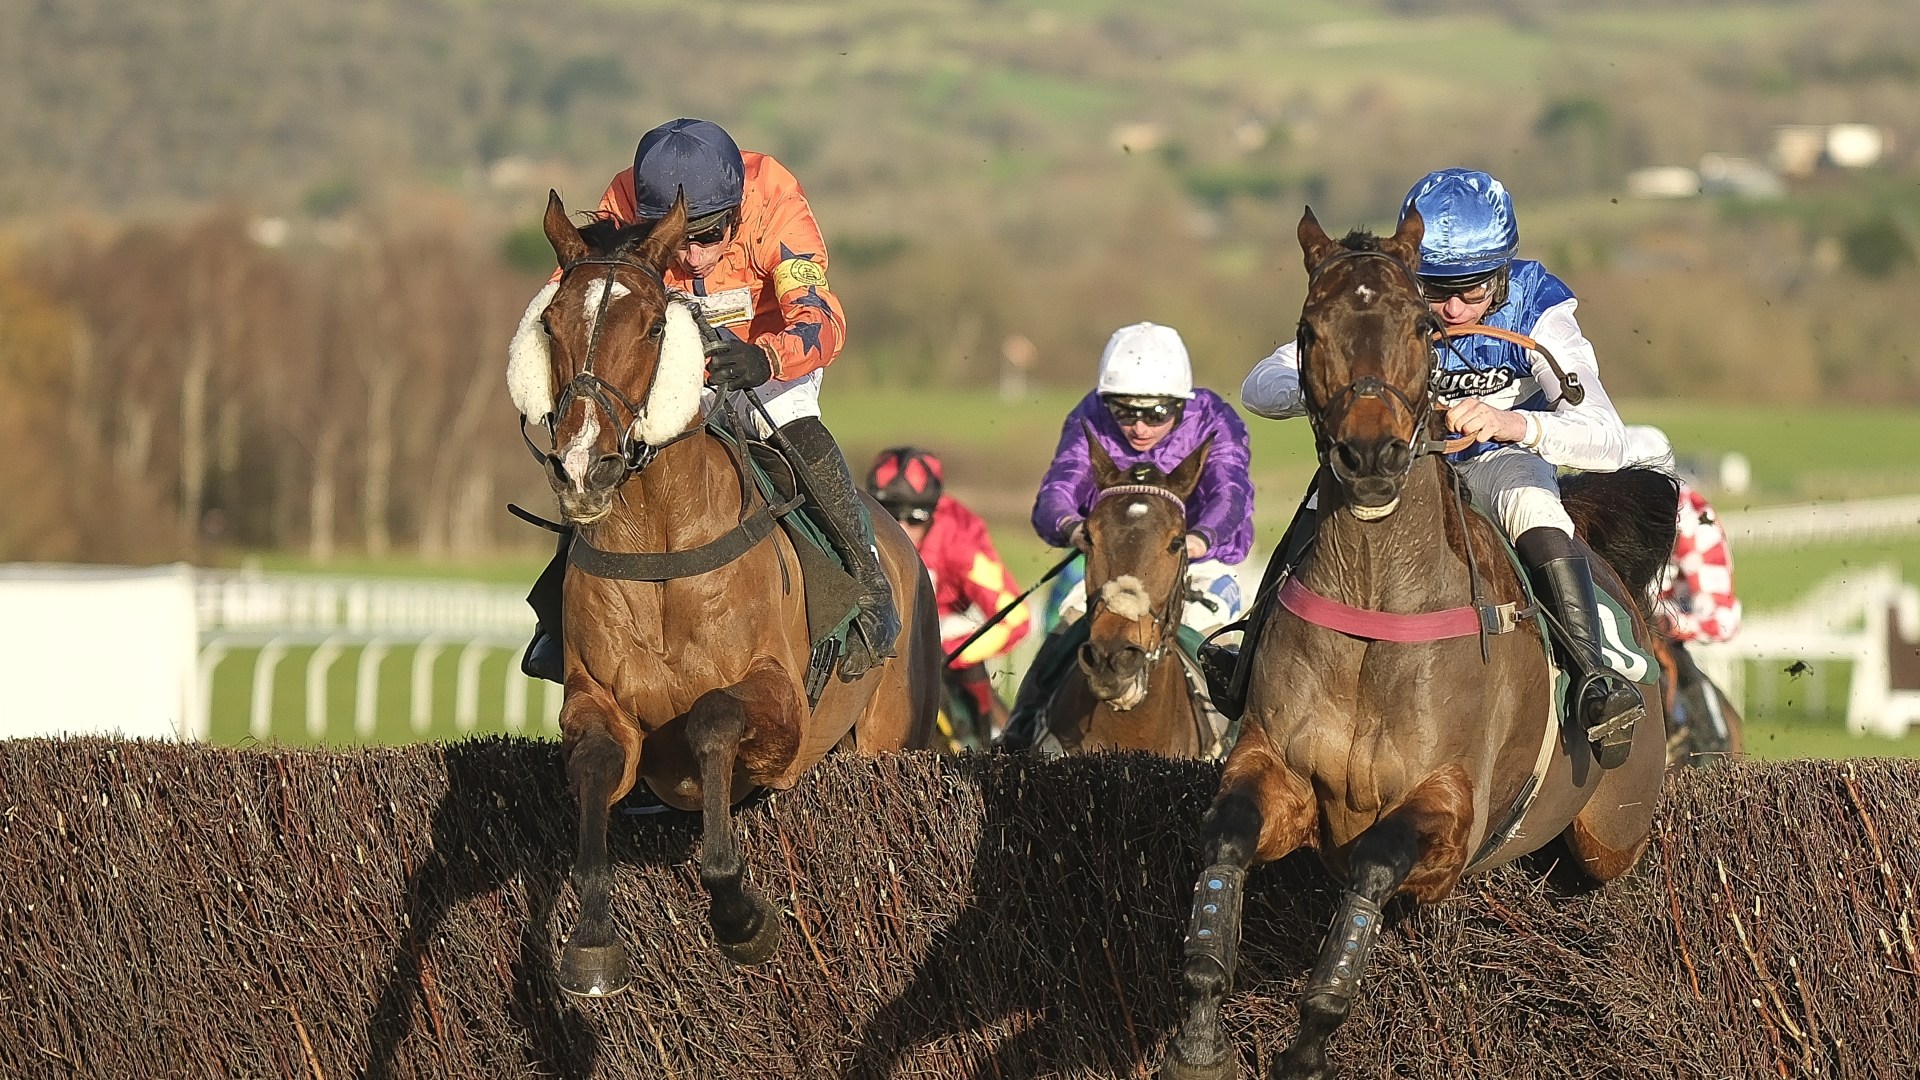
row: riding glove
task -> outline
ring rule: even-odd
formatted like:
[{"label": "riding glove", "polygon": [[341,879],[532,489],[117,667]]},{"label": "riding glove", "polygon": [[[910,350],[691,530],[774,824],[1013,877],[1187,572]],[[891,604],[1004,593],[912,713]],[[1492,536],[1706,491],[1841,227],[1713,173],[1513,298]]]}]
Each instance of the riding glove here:
[{"label": "riding glove", "polygon": [[727,335],[708,357],[707,383],[718,390],[725,391],[750,389],[766,383],[772,376],[772,363],[768,351],[761,346]]}]

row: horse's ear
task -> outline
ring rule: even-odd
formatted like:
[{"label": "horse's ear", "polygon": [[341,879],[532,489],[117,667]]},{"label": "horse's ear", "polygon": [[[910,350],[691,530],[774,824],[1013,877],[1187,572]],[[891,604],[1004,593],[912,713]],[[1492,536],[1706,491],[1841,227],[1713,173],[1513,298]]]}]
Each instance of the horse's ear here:
[{"label": "horse's ear", "polygon": [[1122,472],[1112,459],[1093,431],[1092,427],[1083,421],[1081,426],[1089,448],[1089,459],[1094,471],[1094,477],[1097,488],[1104,489],[1122,483],[1124,479]]},{"label": "horse's ear", "polygon": [[641,246],[640,252],[641,260],[657,271],[663,272],[676,255],[685,240],[687,219],[684,191],[680,191],[666,216],[656,223]]},{"label": "horse's ear", "polygon": [[556,191],[550,189],[548,203],[543,223],[545,234],[554,251],[560,267],[565,268],[588,254],[588,248],[579,231],[569,219],[565,208]]},{"label": "horse's ear", "polygon": [[1297,230],[1297,235],[1305,256],[1305,268],[1310,275],[1338,245],[1323,229],[1309,206],[1304,209],[1304,213]]},{"label": "horse's ear", "polygon": [[1417,271],[1419,263],[1419,248],[1424,232],[1424,220],[1417,209],[1409,207],[1392,237],[1381,239],[1380,246],[1382,251],[1398,259]]},{"label": "horse's ear", "polygon": [[1184,501],[1190,496],[1197,484],[1215,436],[1209,435],[1198,448],[1168,474],[1166,486]]}]

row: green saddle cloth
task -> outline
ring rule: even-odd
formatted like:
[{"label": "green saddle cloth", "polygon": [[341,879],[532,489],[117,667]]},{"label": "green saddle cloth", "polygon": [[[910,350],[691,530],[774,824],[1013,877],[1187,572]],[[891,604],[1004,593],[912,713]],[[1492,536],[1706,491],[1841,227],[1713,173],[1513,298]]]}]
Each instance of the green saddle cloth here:
[{"label": "green saddle cloth", "polygon": [[[813,501],[806,500],[780,516],[779,523],[789,537],[797,558],[807,615],[812,658],[806,682],[810,704],[817,702],[828,677],[845,651],[858,609],[860,588],[814,515]],[[777,449],[760,441],[742,441],[746,452],[742,455],[752,479],[771,506],[789,502],[800,490],[794,471]],[[871,519],[862,520],[871,537]]]}]

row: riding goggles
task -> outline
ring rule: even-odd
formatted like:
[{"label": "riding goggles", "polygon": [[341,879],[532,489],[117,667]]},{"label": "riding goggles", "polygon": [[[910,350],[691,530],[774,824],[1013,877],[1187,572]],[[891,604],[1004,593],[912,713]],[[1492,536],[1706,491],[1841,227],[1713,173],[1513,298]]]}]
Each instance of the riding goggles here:
[{"label": "riding goggles", "polygon": [[703,219],[689,223],[684,242],[693,245],[709,246],[720,243],[725,240],[727,233],[733,224],[734,211],[729,209]]},{"label": "riding goggles", "polygon": [[1492,274],[1475,276],[1471,278],[1442,278],[1420,277],[1419,282],[1423,297],[1429,304],[1442,304],[1457,296],[1464,304],[1475,305],[1486,302],[1494,296],[1500,284],[1500,270]]},{"label": "riding goggles", "polygon": [[931,507],[888,502],[881,505],[898,523],[917,525],[929,523],[934,512]]},{"label": "riding goggles", "polygon": [[1102,403],[1118,425],[1123,427],[1136,423],[1143,423],[1157,427],[1179,418],[1182,410],[1182,403],[1175,401],[1143,401],[1114,398],[1105,398]]}]

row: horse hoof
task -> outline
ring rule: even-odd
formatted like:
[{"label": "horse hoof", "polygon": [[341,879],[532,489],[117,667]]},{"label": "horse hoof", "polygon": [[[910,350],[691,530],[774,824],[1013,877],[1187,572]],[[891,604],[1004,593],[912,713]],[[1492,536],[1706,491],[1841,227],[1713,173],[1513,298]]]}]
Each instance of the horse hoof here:
[{"label": "horse hoof", "polygon": [[746,939],[738,942],[715,940],[723,955],[737,965],[750,966],[762,963],[771,957],[779,941],[782,930],[779,910],[763,899],[754,896],[755,927]]},{"label": "horse hoof", "polygon": [[631,981],[626,951],[618,944],[596,946],[581,946],[569,945],[563,950],[559,974],[560,987],[568,994],[579,997],[600,998],[615,995],[626,989]]},{"label": "horse hoof", "polygon": [[1236,1056],[1230,1052],[1226,1053],[1217,1062],[1197,1064],[1184,1061],[1171,1049],[1164,1060],[1160,1075],[1161,1080],[1233,1080],[1240,1072]]}]

